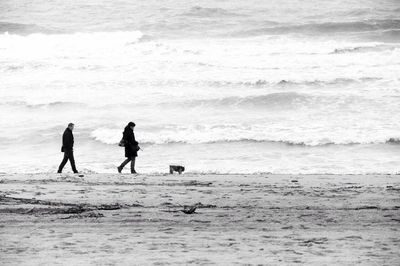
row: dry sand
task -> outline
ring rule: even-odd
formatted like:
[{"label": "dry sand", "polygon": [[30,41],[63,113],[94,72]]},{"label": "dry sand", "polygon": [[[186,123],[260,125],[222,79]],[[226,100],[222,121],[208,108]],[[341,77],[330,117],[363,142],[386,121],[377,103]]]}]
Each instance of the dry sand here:
[{"label": "dry sand", "polygon": [[[182,265],[191,264],[206,265],[210,264],[231,265],[253,264],[272,265],[400,265],[400,176],[380,175],[232,175],[139,175],[135,177],[130,175],[90,174],[82,178],[66,174],[61,175],[41,174],[28,175],[12,174],[0,174],[0,265]],[[181,213],[185,205],[199,204],[194,214]]]}]

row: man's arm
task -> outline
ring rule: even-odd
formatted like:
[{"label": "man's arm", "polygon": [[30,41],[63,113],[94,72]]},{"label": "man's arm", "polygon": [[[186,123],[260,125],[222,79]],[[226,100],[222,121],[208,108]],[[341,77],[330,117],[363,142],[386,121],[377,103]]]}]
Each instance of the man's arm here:
[{"label": "man's arm", "polygon": [[68,130],[64,132],[63,137],[63,145],[64,149],[72,150],[73,146],[72,134],[68,131]]}]

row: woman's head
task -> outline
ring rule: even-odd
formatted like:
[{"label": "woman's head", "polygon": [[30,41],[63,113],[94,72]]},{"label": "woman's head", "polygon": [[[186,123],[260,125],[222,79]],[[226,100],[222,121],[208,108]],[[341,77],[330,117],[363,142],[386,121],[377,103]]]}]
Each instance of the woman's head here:
[{"label": "woman's head", "polygon": [[133,122],[129,122],[127,126],[128,127],[133,129],[134,126],[135,128],[135,123]]}]

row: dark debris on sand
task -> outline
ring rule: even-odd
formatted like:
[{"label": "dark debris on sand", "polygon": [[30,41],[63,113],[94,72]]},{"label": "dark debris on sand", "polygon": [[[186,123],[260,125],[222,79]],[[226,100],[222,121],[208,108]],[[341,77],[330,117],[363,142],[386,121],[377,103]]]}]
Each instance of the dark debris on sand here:
[{"label": "dark debris on sand", "polygon": [[12,205],[16,206],[20,205],[24,205],[23,207],[15,208],[1,208],[0,213],[13,213],[17,214],[40,215],[51,215],[74,214],[71,216],[65,217],[60,219],[81,218],[97,218],[105,216],[97,211],[104,211],[117,210],[126,207],[119,204],[103,204],[99,205],[81,204],[58,202],[49,201],[25,198],[20,198],[4,196],[0,196],[0,203],[4,205]]}]

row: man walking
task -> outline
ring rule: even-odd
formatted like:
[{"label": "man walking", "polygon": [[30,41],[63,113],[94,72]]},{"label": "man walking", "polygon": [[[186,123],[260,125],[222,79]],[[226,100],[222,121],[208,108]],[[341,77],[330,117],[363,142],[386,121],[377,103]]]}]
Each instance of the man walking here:
[{"label": "man walking", "polygon": [[63,134],[63,139],[62,137],[63,142],[61,150],[61,152],[64,152],[64,157],[59,167],[58,172],[59,173],[61,173],[63,168],[69,159],[73,171],[74,173],[78,173],[77,168],[76,170],[75,162],[73,154],[74,137],[72,132],[74,128],[74,124],[73,123],[69,123]]}]

